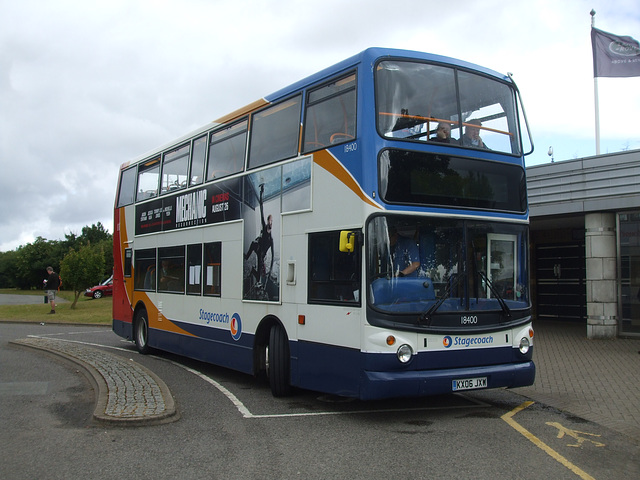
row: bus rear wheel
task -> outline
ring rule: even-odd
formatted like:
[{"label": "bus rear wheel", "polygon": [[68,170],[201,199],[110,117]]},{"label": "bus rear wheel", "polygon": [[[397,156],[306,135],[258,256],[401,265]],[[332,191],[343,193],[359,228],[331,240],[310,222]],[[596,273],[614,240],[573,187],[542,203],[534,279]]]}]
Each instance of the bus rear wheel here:
[{"label": "bus rear wheel", "polygon": [[276,324],[270,328],[269,342],[267,350],[267,372],[272,393],[276,397],[287,396],[291,394],[290,375],[290,356],[288,339],[285,331],[281,324]]},{"label": "bus rear wheel", "polygon": [[151,351],[148,343],[149,326],[148,328],[148,316],[146,310],[142,309],[136,315],[134,322],[134,339],[138,352],[142,354],[147,354]]}]

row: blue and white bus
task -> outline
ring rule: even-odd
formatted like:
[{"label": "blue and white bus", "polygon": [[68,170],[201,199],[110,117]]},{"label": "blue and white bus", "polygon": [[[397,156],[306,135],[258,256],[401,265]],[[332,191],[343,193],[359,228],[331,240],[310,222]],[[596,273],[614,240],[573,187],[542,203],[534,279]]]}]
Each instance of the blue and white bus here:
[{"label": "blue and white bus", "polygon": [[294,387],[363,399],[432,395],[474,389],[532,385],[535,374],[528,260],[528,216],[524,156],[529,137],[522,138],[525,122],[518,91],[510,77],[469,63],[427,53],[371,48],[234,112],[202,128],[122,165],[115,203],[113,329],[118,335],[135,341],[139,352],[160,349],[268,379],[273,395],[288,395]]}]

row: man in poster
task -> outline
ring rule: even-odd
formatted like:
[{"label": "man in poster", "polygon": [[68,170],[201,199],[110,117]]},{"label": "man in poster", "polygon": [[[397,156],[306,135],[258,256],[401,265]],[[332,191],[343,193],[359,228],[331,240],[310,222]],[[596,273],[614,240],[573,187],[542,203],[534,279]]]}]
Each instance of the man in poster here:
[{"label": "man in poster", "polygon": [[264,184],[260,184],[260,195],[259,199],[260,211],[260,217],[262,224],[261,234],[252,242],[245,256],[245,261],[249,259],[253,252],[256,254],[258,268],[252,267],[251,274],[259,284],[263,285],[266,289],[267,283],[269,279],[265,267],[265,259],[269,250],[271,250],[271,262],[268,273],[272,272],[274,259],[274,243],[272,235],[273,221],[273,216],[269,214],[265,222],[263,204]]}]

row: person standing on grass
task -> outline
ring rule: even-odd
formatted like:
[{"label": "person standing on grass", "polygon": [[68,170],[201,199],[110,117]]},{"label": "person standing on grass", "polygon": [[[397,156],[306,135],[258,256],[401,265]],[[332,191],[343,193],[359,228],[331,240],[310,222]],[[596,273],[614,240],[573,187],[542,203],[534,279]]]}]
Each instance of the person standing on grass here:
[{"label": "person standing on grass", "polygon": [[51,266],[47,267],[48,278],[44,281],[46,293],[48,298],[48,301],[51,307],[49,314],[55,314],[55,303],[56,295],[59,285],[59,278],[58,274],[56,274]]}]

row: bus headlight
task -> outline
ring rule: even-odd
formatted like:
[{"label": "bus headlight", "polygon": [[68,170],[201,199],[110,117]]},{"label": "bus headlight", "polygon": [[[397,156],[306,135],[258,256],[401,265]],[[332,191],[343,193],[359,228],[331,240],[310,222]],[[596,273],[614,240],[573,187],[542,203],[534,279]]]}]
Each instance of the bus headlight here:
[{"label": "bus headlight", "polygon": [[412,357],[413,353],[413,350],[410,345],[404,344],[397,348],[397,356],[398,360],[402,363],[406,363],[410,361]]},{"label": "bus headlight", "polygon": [[526,337],[522,337],[520,341],[519,347],[520,353],[525,354],[529,351],[530,347],[530,342],[528,338]]}]

